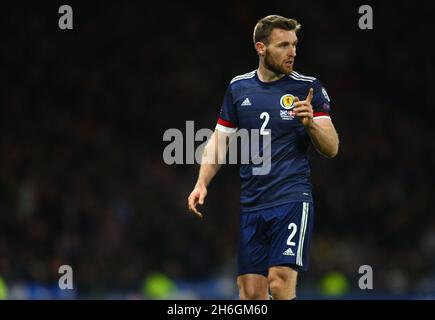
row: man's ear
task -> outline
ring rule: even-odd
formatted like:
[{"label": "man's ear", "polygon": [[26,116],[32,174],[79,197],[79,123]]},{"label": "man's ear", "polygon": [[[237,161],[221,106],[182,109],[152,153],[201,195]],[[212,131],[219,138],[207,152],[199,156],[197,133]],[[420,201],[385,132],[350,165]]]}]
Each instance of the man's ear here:
[{"label": "man's ear", "polygon": [[266,51],[266,45],[262,42],[256,42],[255,44],[255,48],[257,52],[260,56],[264,56]]}]

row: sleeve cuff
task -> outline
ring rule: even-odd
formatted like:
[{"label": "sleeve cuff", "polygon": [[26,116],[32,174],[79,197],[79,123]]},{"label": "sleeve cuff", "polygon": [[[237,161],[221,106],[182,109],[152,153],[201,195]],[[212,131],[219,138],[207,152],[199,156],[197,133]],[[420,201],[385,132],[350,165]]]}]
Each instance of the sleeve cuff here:
[{"label": "sleeve cuff", "polygon": [[330,115],[328,113],[324,112],[314,112],[313,117],[313,119],[323,119],[321,118],[331,119]]},{"label": "sleeve cuff", "polygon": [[223,119],[221,118],[219,118],[216,126],[216,130],[226,133],[233,133],[237,131],[237,126],[231,122]]}]

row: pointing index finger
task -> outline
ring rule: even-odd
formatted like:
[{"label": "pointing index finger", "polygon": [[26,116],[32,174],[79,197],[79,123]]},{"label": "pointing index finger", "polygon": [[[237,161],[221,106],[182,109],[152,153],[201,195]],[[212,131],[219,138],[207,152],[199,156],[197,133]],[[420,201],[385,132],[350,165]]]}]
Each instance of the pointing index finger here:
[{"label": "pointing index finger", "polygon": [[308,102],[311,102],[313,97],[313,88],[310,88],[308,95],[306,99]]}]

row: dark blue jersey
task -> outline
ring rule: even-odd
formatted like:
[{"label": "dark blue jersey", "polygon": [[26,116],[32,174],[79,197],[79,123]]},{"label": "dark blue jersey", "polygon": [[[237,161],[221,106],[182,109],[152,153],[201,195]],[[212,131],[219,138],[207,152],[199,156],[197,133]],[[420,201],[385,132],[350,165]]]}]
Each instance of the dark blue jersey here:
[{"label": "dark blue jersey", "polygon": [[[269,131],[271,136],[270,169],[269,173],[264,175],[253,175],[253,169],[259,166],[252,162],[240,165],[241,189],[241,205],[243,211],[252,211],[294,201],[312,201],[308,152],[310,138],[302,124],[293,111],[296,96],[301,100],[305,100],[311,87],[314,89],[314,95],[311,103],[314,109],[314,118],[329,117],[330,105],[329,97],[319,80],[293,72],[276,81],[266,83],[259,80],[256,70],[249,73],[235,77],[230,83],[226,91],[220,115],[216,129],[228,133],[235,132],[240,129]],[[260,154],[263,146],[260,142]]]}]

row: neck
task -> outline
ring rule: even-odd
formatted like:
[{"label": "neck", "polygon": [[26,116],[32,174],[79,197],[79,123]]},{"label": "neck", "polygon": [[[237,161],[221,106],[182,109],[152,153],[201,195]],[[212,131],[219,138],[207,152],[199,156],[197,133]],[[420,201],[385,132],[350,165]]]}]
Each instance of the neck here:
[{"label": "neck", "polygon": [[277,73],[269,69],[268,69],[260,62],[257,72],[257,74],[260,80],[264,82],[270,82],[278,80],[285,76],[285,75],[281,73]]}]

